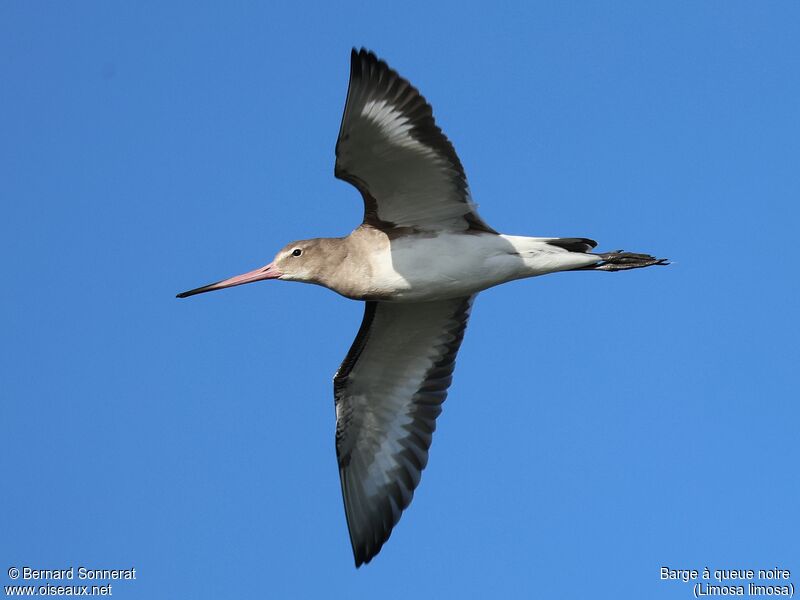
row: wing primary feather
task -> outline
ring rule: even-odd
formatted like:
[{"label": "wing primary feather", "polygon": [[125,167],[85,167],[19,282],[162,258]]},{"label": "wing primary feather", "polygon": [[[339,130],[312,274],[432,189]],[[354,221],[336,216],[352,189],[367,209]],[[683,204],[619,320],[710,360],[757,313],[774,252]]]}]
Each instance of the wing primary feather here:
[{"label": "wing primary feather", "polygon": [[470,195],[462,164],[451,143],[436,124],[431,106],[413,85],[367,49],[352,49],[351,56],[350,81],[336,148],[335,176],[354,185],[361,193],[365,204],[364,223],[382,229],[409,227],[425,230],[474,230],[497,233],[479,217]]},{"label": "wing primary feather", "polygon": [[337,420],[336,445],[345,512],[356,566],[367,563],[379,552],[412,499],[428,460],[428,453],[438,417],[445,399],[472,302],[472,297],[407,305],[382,302],[367,302],[358,334],[334,379],[334,391]]}]

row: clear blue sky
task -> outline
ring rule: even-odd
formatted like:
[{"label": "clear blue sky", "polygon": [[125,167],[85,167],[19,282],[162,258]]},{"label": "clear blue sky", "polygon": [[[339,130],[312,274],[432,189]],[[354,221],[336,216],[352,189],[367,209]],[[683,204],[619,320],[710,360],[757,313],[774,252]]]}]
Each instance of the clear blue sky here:
[{"label": "clear blue sky", "polygon": [[[689,598],[690,587],[659,581],[659,568],[791,568],[800,584],[797,236],[800,231],[800,5],[794,2],[372,3],[18,2],[0,4],[0,245],[3,255],[0,435],[0,582],[10,566],[137,568],[138,581],[114,586],[117,598],[406,598],[410,597]],[[673,258],[674,266],[620,274],[568,273],[509,284],[479,296],[419,492],[379,557],[357,572],[353,567],[336,468],[331,378],[361,323],[362,306],[318,287],[268,282],[180,301],[175,293],[262,265],[289,239],[346,234],[360,222],[362,206],[357,190],[333,178],[333,150],[346,91],[351,46],[372,48],[423,91],[459,153],[485,220],[504,233],[592,237],[604,248],[642,251]]]}]

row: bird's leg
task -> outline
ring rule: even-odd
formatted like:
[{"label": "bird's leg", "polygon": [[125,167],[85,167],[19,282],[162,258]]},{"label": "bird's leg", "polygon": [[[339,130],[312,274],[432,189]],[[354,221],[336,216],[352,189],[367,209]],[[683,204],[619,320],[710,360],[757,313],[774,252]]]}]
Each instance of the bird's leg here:
[{"label": "bird's leg", "polygon": [[620,250],[616,251],[596,254],[602,261],[597,264],[584,268],[588,270],[617,271],[640,268],[656,265],[665,265],[669,264],[668,259],[661,258],[657,258],[648,254],[635,253]]}]

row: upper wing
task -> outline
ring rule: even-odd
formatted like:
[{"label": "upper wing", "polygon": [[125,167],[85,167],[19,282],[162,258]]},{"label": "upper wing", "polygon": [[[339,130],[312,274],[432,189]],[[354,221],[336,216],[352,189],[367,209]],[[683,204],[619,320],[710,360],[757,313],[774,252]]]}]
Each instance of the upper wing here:
[{"label": "upper wing", "polygon": [[478,215],[471,199],[464,171],[452,145],[435,123],[430,106],[414,87],[369,51],[353,49],[351,59],[351,73],[346,104],[336,148],[335,176],[352,184],[361,191],[365,204],[365,223],[383,228],[394,227],[410,227],[429,230],[458,230],[473,229],[494,232]]},{"label": "upper wing", "polygon": [[412,498],[426,464],[436,417],[440,414],[452,377],[456,355],[462,340],[474,296],[449,300],[421,303],[367,302],[363,322],[354,343],[334,379],[336,418],[336,445],[345,509],[356,566],[370,561],[379,551]]}]

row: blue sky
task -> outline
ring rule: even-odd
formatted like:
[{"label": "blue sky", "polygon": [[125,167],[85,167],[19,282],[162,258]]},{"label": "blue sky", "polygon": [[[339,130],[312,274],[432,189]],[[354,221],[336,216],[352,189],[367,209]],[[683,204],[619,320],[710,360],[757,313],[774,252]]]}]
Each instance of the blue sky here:
[{"label": "blue sky", "polygon": [[[800,44],[797,2],[659,2],[655,3],[237,3],[5,2],[0,5],[0,185],[4,291],[0,299],[2,395],[0,554],[4,586],[7,568],[136,568],[138,580],[113,587],[118,598],[398,598],[417,597],[688,598],[689,586],[659,581],[659,568],[789,568],[800,574],[798,451],[798,272],[794,237],[800,229]],[[607,251],[620,248],[671,257],[674,266],[620,274],[570,273],[516,282],[479,295],[421,486],[383,552],[366,568],[353,569],[336,468],[331,378],[361,323],[362,307],[319,287],[269,282],[178,301],[175,293],[263,265],[289,239],[345,235],[361,221],[361,200],[355,189],[333,178],[333,149],[346,91],[351,46],[369,46],[421,89],[459,153],[483,217],[498,230],[514,234],[592,237]]]}]

